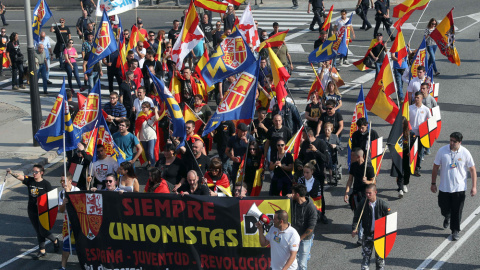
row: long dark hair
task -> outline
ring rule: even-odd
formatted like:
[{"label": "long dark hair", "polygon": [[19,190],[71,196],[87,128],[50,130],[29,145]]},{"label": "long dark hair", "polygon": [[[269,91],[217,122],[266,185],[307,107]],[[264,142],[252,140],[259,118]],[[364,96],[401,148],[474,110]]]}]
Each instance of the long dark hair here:
[{"label": "long dark hair", "polygon": [[428,25],[427,23],[427,28],[431,29],[429,28],[431,28],[433,23],[436,22],[438,25],[438,23],[435,18],[431,18],[429,21]]},{"label": "long dark hair", "polygon": [[136,178],[136,176],[134,170],[133,164],[127,161],[120,163],[120,167],[127,172],[126,175],[127,176],[131,178]]},{"label": "long dark hair", "polygon": [[159,169],[159,168],[154,167],[150,169],[149,170],[149,171],[151,177],[149,179],[149,187],[148,191],[149,193],[153,193],[157,187],[159,187],[161,183],[163,180],[161,176],[161,172]]},{"label": "long dark hair", "polygon": [[[258,142],[255,140],[251,140],[249,144],[248,151],[251,151],[249,150],[252,145],[256,150],[255,152],[255,156],[257,155],[261,155],[261,153]],[[248,155],[250,155],[253,153],[248,152]]]}]

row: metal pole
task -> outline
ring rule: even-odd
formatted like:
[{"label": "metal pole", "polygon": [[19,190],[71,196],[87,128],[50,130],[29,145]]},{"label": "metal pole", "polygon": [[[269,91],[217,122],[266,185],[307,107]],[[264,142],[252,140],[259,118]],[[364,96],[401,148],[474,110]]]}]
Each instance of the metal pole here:
[{"label": "metal pole", "polygon": [[[35,135],[41,125],[42,116],[41,109],[37,79],[37,73],[35,63],[34,50],[33,35],[31,23],[32,23],[30,0],[25,0],[25,10],[27,41],[28,69],[30,85],[31,114],[32,120],[32,135]],[[33,146],[39,146],[39,144],[34,137],[33,142]]]}]

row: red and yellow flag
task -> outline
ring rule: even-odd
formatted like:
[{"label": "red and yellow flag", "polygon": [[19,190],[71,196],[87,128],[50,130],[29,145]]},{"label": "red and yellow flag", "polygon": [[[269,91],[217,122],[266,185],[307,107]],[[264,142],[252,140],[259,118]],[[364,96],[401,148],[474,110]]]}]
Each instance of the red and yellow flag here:
[{"label": "red and yellow flag", "polygon": [[332,19],[333,9],[334,5],[332,5],[322,27],[322,30],[327,31],[330,29],[331,19]]},{"label": "red and yellow flag", "polygon": [[418,138],[419,137],[415,138],[415,141],[410,151],[409,156],[409,162],[410,170],[411,174],[414,174],[417,162],[418,154]]},{"label": "red and yellow flag", "polygon": [[191,120],[195,122],[194,133],[198,133],[203,123],[201,119],[200,120],[194,112],[193,112],[189,106],[185,104],[183,114],[185,122],[187,122]]},{"label": "red and yellow flag", "polygon": [[316,93],[318,95],[316,96],[322,97],[324,93],[323,87],[320,80],[319,81],[319,77],[317,76],[311,86],[307,97],[307,100],[310,100],[312,94]]},{"label": "red and yellow flag", "polygon": [[280,111],[282,108],[284,103],[286,102],[285,99],[287,97],[287,93],[284,85],[286,81],[290,78],[290,75],[279,59],[277,55],[273,51],[269,45],[268,49],[270,62],[274,85],[276,93],[277,103]]},{"label": "red and yellow flag", "polygon": [[181,101],[180,94],[181,88],[181,84],[179,79],[174,73],[174,76],[172,76],[169,87],[170,92],[171,90],[172,95],[179,104]]},{"label": "red and yellow flag", "polygon": [[38,197],[37,198],[38,212],[40,224],[47,230],[51,230],[55,223],[58,211],[58,191],[56,187],[55,189]]},{"label": "red and yellow flag", "polygon": [[[389,214],[379,219],[375,220],[374,231],[374,242],[375,250],[379,257],[385,259],[389,254],[394,245],[397,233],[397,212]],[[387,210],[390,212],[390,209]]]},{"label": "red and yellow flag", "polygon": [[394,41],[390,50],[391,54],[398,53],[397,57],[398,61],[397,61],[399,65],[401,65],[405,57],[408,55],[405,43],[404,37],[402,31],[400,27],[397,28],[398,32],[397,35]]},{"label": "red and yellow flag", "polygon": [[426,8],[430,0],[407,0],[402,3],[398,5],[393,8],[393,17],[398,18],[400,19],[395,22],[394,27],[398,29],[408,20],[412,13],[416,10],[422,10]]},{"label": "red and yellow flag", "polygon": [[158,60],[162,58],[162,42],[159,42],[158,45],[157,51],[154,58],[155,60],[156,61],[160,61]]},{"label": "red and yellow flag", "polygon": [[435,118],[431,117],[426,121],[419,125],[419,135],[421,144],[426,148],[431,148],[437,137],[437,121]]},{"label": "red and yellow flag", "polygon": [[144,45],[145,50],[146,49],[150,47],[150,45],[143,35],[138,29],[135,24],[134,26],[133,24],[131,31],[130,39],[128,44],[126,52],[127,52],[136,47],[138,41],[142,41]]},{"label": "red and yellow flag", "polygon": [[319,196],[315,198],[312,198],[314,204],[317,210],[321,212],[322,210],[322,196]]},{"label": "red and yellow flag", "polygon": [[383,137],[381,137],[371,142],[371,161],[374,171],[375,175],[377,176],[379,172],[381,167],[381,163],[383,152]]},{"label": "red and yellow flag", "polygon": [[413,130],[412,129],[410,122],[409,107],[409,96],[407,93],[404,98],[404,101],[402,105],[402,116],[405,117],[408,122],[409,128],[409,130]]},{"label": "red and yellow flag", "polygon": [[250,196],[259,196],[262,188],[264,176],[264,169],[265,157],[262,157],[259,168],[256,171],[254,180]]},{"label": "red and yellow flag", "polygon": [[286,36],[289,30],[287,30],[283,32],[280,32],[265,40],[261,43],[260,44],[257,50],[258,51],[259,51],[267,45],[268,42],[272,47],[280,47],[284,42]]},{"label": "red and yellow flag", "polygon": [[226,9],[227,11],[228,4],[225,2],[221,2],[213,0],[195,0],[195,5],[202,8],[215,12],[220,13],[225,13]]},{"label": "red and yellow flag", "polygon": [[293,158],[295,160],[298,158],[300,146],[301,145],[302,133],[304,129],[304,126],[302,126],[297,132],[289,141],[285,146],[285,150],[293,154]]},{"label": "red and yellow flag", "polygon": [[395,118],[399,111],[399,109],[397,106],[389,96],[390,95],[395,92],[395,88],[390,65],[388,56],[385,56],[381,69],[373,85],[365,99],[365,102],[367,109],[378,116],[391,124],[395,121]]},{"label": "red and yellow flag", "polygon": [[7,57],[6,54],[6,52],[2,50],[0,50],[0,54],[2,55],[2,67],[7,68],[10,66],[10,62]]},{"label": "red and yellow flag", "polygon": [[452,9],[441,22],[437,26],[435,30],[430,34],[430,37],[435,40],[441,53],[447,57],[450,62],[460,66],[460,59],[457,51],[455,45],[455,30],[453,18],[453,7]]},{"label": "red and yellow flag", "polygon": [[377,45],[378,45],[379,41],[377,39],[373,39],[371,42],[369,47],[364,57],[364,58],[361,59],[353,63],[360,71],[364,71],[368,69],[370,69],[363,63],[365,59],[369,56],[371,49]]}]

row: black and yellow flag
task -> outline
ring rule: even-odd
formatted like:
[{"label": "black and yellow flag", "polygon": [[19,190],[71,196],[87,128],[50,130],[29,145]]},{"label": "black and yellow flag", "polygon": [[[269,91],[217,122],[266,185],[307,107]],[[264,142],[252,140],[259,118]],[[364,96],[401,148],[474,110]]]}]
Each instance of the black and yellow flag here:
[{"label": "black and yellow flag", "polygon": [[399,111],[392,126],[389,136],[387,140],[387,144],[392,156],[392,162],[396,169],[397,169],[398,175],[403,175],[403,168],[402,164],[403,152],[403,118],[402,113],[403,112]]}]

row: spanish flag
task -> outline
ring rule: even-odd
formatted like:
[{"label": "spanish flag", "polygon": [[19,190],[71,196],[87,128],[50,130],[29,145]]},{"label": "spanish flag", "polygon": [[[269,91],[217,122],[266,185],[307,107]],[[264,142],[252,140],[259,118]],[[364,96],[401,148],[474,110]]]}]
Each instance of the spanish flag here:
[{"label": "spanish flag", "polygon": [[398,29],[400,27],[408,20],[412,13],[416,10],[421,10],[425,9],[428,5],[430,1],[431,0],[407,0],[402,3],[398,5],[393,8],[393,17],[398,18],[400,19],[395,22],[394,27]]},{"label": "spanish flag", "polygon": [[209,60],[208,50],[205,50],[204,53],[200,59],[195,67],[195,74],[196,74],[198,79],[202,81],[204,84],[204,86],[207,86],[207,92],[209,92],[214,89],[214,85],[213,85],[210,87],[208,87],[208,85],[201,74],[201,70],[205,67]]},{"label": "spanish flag", "polygon": [[367,109],[378,116],[391,124],[393,124],[395,120],[395,116],[399,113],[399,109],[397,106],[389,96],[390,95],[395,92],[395,88],[391,70],[388,56],[385,56],[381,69],[372,87],[366,97],[365,102]]},{"label": "spanish flag", "polygon": [[198,133],[203,123],[202,120],[197,117],[197,116],[191,109],[187,104],[185,104],[183,113],[185,122],[187,122],[191,120],[195,122],[195,124],[194,133]]},{"label": "spanish flag", "polygon": [[0,50],[0,54],[2,55],[2,65],[4,68],[8,68],[10,65],[10,63],[6,55],[6,52],[2,50]]},{"label": "spanish flag", "polygon": [[300,146],[302,141],[301,142],[302,137],[302,133],[304,129],[304,126],[302,126],[295,135],[296,136],[293,136],[285,146],[285,150],[293,154],[293,158],[295,160],[298,158]]},{"label": "spanish flag", "polygon": [[407,55],[407,51],[404,38],[402,31],[400,27],[398,27],[397,30],[398,32],[396,37],[394,41],[390,50],[391,54],[398,53],[397,57],[398,61],[397,61],[400,66]]},{"label": "spanish flag", "polygon": [[225,1],[235,6],[238,6],[244,3],[246,1],[244,0],[227,0]]},{"label": "spanish flag", "polygon": [[311,86],[307,97],[307,100],[310,100],[312,94],[316,93],[318,97],[319,96],[322,97],[324,93],[323,87],[320,80],[318,76],[316,76],[314,81]]},{"label": "spanish flag", "polygon": [[409,94],[406,94],[404,98],[404,101],[402,105],[402,116],[405,117],[408,122],[409,128],[409,130],[413,130],[412,129],[410,122],[409,105]]},{"label": "spanish flag", "polygon": [[287,92],[284,85],[286,81],[290,78],[290,75],[279,59],[277,55],[273,51],[269,45],[268,49],[271,68],[276,94],[277,102],[280,111],[282,108],[284,103],[286,102],[285,99],[287,96]]},{"label": "spanish flag", "polygon": [[315,206],[318,211],[322,212],[322,197],[321,195],[315,198],[312,198],[313,202]]},{"label": "spanish flag", "polygon": [[181,84],[179,79],[174,73],[174,77],[173,75],[170,82],[169,88],[177,103],[180,103],[181,101],[180,94],[181,88]]},{"label": "spanish flag", "polygon": [[332,5],[327,16],[326,21],[325,19],[324,23],[322,27],[322,30],[327,31],[331,28],[330,27],[333,11],[333,7],[335,6]]},{"label": "spanish flag", "polygon": [[40,223],[44,229],[48,231],[52,229],[56,220],[57,215],[58,211],[58,191],[56,187],[55,189],[48,192],[38,197],[37,198],[38,211],[39,219]]},{"label": "spanish flag", "polygon": [[441,53],[447,57],[450,62],[460,66],[460,59],[457,51],[455,45],[455,30],[453,18],[453,7],[451,10],[430,35],[431,38],[435,40]]},{"label": "spanish flag", "polygon": [[251,196],[259,196],[262,188],[264,176],[264,169],[265,157],[262,157],[259,168],[256,170],[255,177],[250,195]]},{"label": "spanish flag", "polygon": [[369,56],[371,49],[380,43],[377,39],[373,39],[371,42],[369,47],[364,57],[364,58],[361,59],[353,63],[360,71],[364,71],[368,69],[370,69],[363,63],[365,59]]},{"label": "spanish flag", "polygon": [[268,42],[272,47],[280,47],[284,42],[286,36],[289,30],[287,30],[283,32],[280,32],[263,41],[257,49],[257,51],[259,51],[267,45]]},{"label": "spanish flag", "polygon": [[162,58],[162,42],[159,42],[158,45],[157,51],[154,58],[155,60],[156,61],[160,61],[158,60]]},{"label": "spanish flag", "polygon": [[133,25],[131,29],[131,33],[129,43],[127,47],[127,52],[136,47],[138,41],[142,41],[145,49],[149,48],[150,46],[148,42],[143,35],[138,29],[136,26],[137,25]]},{"label": "spanish flag", "polygon": [[213,0],[195,0],[195,5],[202,8],[215,12],[220,13],[225,13],[226,9],[227,11],[228,4],[225,2],[221,2]]}]

